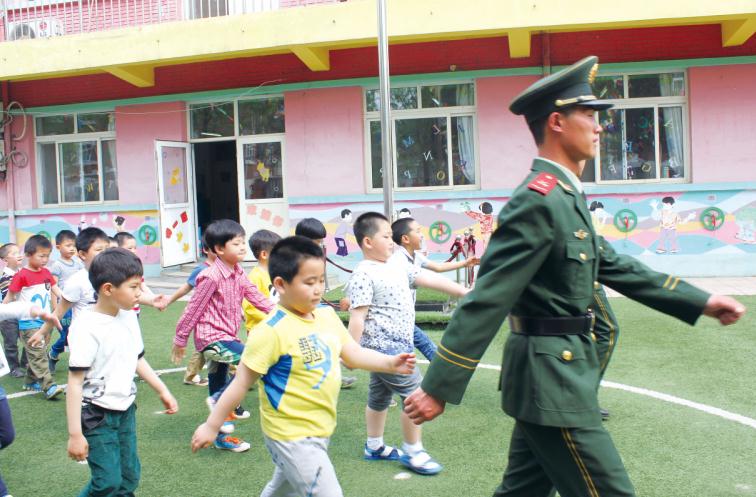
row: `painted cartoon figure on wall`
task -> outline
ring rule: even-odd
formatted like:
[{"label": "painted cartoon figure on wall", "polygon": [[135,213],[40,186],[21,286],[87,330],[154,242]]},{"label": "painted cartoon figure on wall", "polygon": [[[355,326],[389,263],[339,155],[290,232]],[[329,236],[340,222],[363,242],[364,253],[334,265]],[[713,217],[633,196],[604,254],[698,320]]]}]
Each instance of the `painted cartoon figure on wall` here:
[{"label": "painted cartoon figure on wall", "polygon": [[756,207],[742,209],[738,214],[737,213],[735,222],[738,227],[738,231],[735,235],[736,239],[749,244],[756,244]]},{"label": "painted cartoon figure on wall", "polygon": [[473,211],[469,208],[469,204],[465,204],[466,208],[465,214],[479,222],[481,237],[483,245],[483,251],[484,253],[494,229],[494,223],[493,208],[491,203],[485,201],[480,204],[478,208],[480,212]]},{"label": "painted cartoon figure on wall", "polygon": [[589,209],[592,221],[592,224],[597,235],[602,235],[605,226],[608,219],[612,216],[604,210],[604,206],[602,202],[598,201],[592,201],[589,206]]},{"label": "painted cartoon figure on wall", "polygon": [[669,253],[673,254],[679,252],[679,247],[677,241],[677,226],[682,223],[692,221],[695,217],[695,212],[689,213],[684,220],[680,216],[673,208],[675,200],[672,196],[667,196],[662,199],[661,210],[656,199],[652,200],[649,205],[652,209],[651,217],[656,220],[660,220],[660,236],[656,251],[657,254]]},{"label": "painted cartoon figure on wall", "polygon": [[334,235],[334,239],[337,249],[336,255],[344,257],[348,256],[348,252],[346,240],[347,235],[352,234],[352,221],[353,217],[351,209],[343,209],[340,214],[341,220]]},{"label": "painted cartoon figure on wall", "polygon": [[125,227],[125,223],[126,219],[122,216],[121,215],[117,215],[113,217],[113,226],[117,233],[120,232],[126,231]]}]

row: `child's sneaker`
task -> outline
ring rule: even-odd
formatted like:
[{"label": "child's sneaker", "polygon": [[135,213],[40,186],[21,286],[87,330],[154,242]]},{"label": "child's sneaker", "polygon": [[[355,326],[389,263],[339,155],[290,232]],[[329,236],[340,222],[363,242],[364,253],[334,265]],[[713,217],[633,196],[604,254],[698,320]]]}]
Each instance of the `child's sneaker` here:
[{"label": "child's sneaker", "polygon": [[342,376],[341,383],[341,389],[348,389],[352,388],[357,381],[357,378],[352,376]]},{"label": "child's sneaker", "polygon": [[367,448],[369,447],[365,443],[364,454],[364,460],[389,460],[393,461],[398,460],[405,454],[399,449],[385,445],[375,450]]},{"label": "child's sneaker", "polygon": [[231,416],[235,419],[247,419],[251,416],[250,412],[244,409],[243,406],[239,405],[233,412],[232,410]]},{"label": "child's sneaker", "polygon": [[233,422],[234,418],[230,415],[229,415],[224,422],[220,429],[220,432],[224,434],[229,434],[234,432],[235,430],[235,426]]},{"label": "child's sneaker", "polygon": [[32,383],[28,383],[23,385],[23,390],[37,392],[41,392],[42,390],[41,386],[38,382],[34,382]]},{"label": "child's sneaker", "polygon": [[414,472],[423,475],[435,475],[442,471],[443,467],[436,461],[424,450],[422,450],[412,455],[405,453],[401,455],[399,459],[400,463]]},{"label": "child's sneaker", "polygon": [[53,384],[45,391],[45,395],[47,400],[51,400],[58,396],[60,394],[64,392],[64,388],[63,387],[56,384]]},{"label": "child's sneaker", "polygon": [[224,450],[228,450],[234,452],[243,452],[249,450],[251,446],[249,443],[242,440],[238,438],[225,435],[219,435],[216,439],[214,443],[214,447],[218,449]]},{"label": "child's sneaker", "polygon": [[184,385],[188,385],[204,387],[208,385],[208,381],[206,378],[202,378],[199,374],[197,374],[190,378],[186,376],[183,381]]}]

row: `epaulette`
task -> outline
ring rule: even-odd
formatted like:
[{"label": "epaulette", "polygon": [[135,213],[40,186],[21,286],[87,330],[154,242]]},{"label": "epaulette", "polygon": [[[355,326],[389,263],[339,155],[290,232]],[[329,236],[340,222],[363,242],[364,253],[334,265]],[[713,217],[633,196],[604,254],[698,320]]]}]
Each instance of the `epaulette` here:
[{"label": "epaulette", "polygon": [[558,181],[557,177],[552,174],[544,172],[540,174],[533,180],[527,185],[529,189],[533,190],[543,195],[547,195],[553,190],[556,185]]}]

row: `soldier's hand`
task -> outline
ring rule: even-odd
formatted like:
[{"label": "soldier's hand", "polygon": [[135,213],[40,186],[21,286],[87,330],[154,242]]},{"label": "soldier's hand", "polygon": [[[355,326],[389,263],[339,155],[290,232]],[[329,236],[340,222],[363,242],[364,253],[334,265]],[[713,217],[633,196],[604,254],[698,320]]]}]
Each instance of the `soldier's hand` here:
[{"label": "soldier's hand", "polygon": [[718,295],[711,295],[706,304],[703,313],[705,315],[719,320],[722,325],[728,325],[733,324],[739,320],[744,314],[746,310],[745,306],[736,300],[728,296]]},{"label": "soldier's hand", "polygon": [[432,420],[444,412],[445,406],[445,401],[439,400],[423,391],[422,388],[418,388],[408,397],[404,400],[404,411],[413,422],[414,424],[419,425],[426,421]]}]

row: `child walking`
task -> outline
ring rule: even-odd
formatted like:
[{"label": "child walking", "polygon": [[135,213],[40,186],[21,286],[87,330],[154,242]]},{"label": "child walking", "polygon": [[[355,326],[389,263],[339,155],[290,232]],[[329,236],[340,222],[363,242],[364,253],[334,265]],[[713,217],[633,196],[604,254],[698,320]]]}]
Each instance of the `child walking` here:
[{"label": "child walking", "polygon": [[[60,292],[52,275],[46,267],[52,248],[51,242],[42,235],[34,235],[25,242],[24,250],[27,260],[27,267],[23,268],[13,276],[5,302],[12,302],[16,300],[39,306],[44,310],[49,310],[51,305],[55,309],[53,297],[60,298]],[[45,347],[40,348],[32,346],[29,342],[30,338],[46,323],[40,319],[21,319],[18,324],[28,362],[24,389],[34,391],[43,391],[47,399],[51,400],[63,393],[64,389],[56,384],[50,372],[47,355]]]},{"label": "child walking", "polygon": [[[350,316],[349,333],[365,347],[388,354],[393,354],[413,351],[414,303],[410,287],[421,286],[436,289],[455,296],[464,296],[468,290],[444,278],[411,265],[405,267],[387,263],[393,252],[394,246],[391,227],[386,217],[376,212],[367,212],[358,217],[354,225],[354,235],[363,252],[364,259],[356,266],[349,283]],[[368,460],[399,460],[403,465],[420,474],[432,475],[441,472],[442,466],[431,457],[423,447],[420,427],[413,424],[404,411],[400,414],[404,442],[401,450],[385,445],[383,437],[387,412],[393,394],[399,395],[402,401],[420,385],[422,377],[418,369],[411,374],[395,374],[371,373],[366,411],[367,439],[363,457]]]},{"label": "child walking", "polygon": [[[59,259],[52,262],[49,267],[51,274],[56,278],[56,282],[61,291],[64,292],[66,284],[70,277],[85,267],[79,259],[75,257],[77,252],[75,243],[76,235],[71,230],[62,230],[56,235],[55,242],[60,255]],[[56,367],[60,354],[64,351],[67,344],[67,337],[72,316],[70,308],[61,320],[62,327],[59,338],[51,347],[48,353],[49,360],[48,366],[51,373],[55,373]]]},{"label": "child walking", "polygon": [[[32,319],[41,319],[60,329],[60,323],[54,315],[38,306],[25,302],[15,302],[7,304],[0,304],[0,320],[4,321],[14,321]],[[11,413],[5,390],[0,385],[0,449],[4,449],[14,441],[15,437],[15,431],[12,420]],[[7,487],[0,476],[0,496],[5,497],[10,497]]]},{"label": "child walking", "polygon": [[[241,322],[241,307],[243,298],[266,314],[274,307],[247,278],[240,264],[246,255],[245,231],[240,224],[231,220],[224,219],[212,222],[206,229],[204,236],[207,247],[217,255],[216,262],[198,276],[196,289],[177,324],[171,359],[177,364],[182,361],[190,333],[194,330],[195,349],[201,351],[208,362],[208,384],[209,392],[208,405],[212,406],[227,385],[229,364],[238,365],[244,347],[238,337],[238,332]],[[242,452],[249,449],[249,444],[237,438],[226,436],[233,430],[232,417],[225,428],[216,432],[215,447],[234,452]]]},{"label": "child walking", "polygon": [[[262,229],[257,231],[250,236],[248,243],[253,255],[259,263],[248,273],[248,279],[258,288],[261,293],[273,303],[277,303],[278,299],[277,294],[275,294],[269,272],[269,257],[273,246],[282,239],[279,235],[269,230]],[[243,307],[245,318],[245,326],[248,332],[268,315],[245,301]]]},{"label": "child walking", "polygon": [[[196,280],[198,275],[213,264],[217,256],[213,252],[209,250],[203,236],[202,245],[202,251],[206,258],[206,260],[198,264],[192,271],[184,284],[175,291],[168,299],[165,308],[190,293],[196,286]],[[199,386],[204,387],[208,385],[208,380],[202,378],[200,374],[205,364],[204,356],[200,351],[195,350],[189,360],[187,366],[184,376],[183,383],[187,385]]]},{"label": "child walking", "polygon": [[[422,229],[421,225],[411,217],[405,217],[396,221],[391,225],[392,231],[392,239],[397,249],[390,258],[389,262],[405,267],[409,265],[437,272],[446,272],[465,267],[471,267],[480,262],[479,258],[473,256],[461,261],[443,262],[432,261],[419,252],[423,241]],[[437,347],[424,331],[414,324],[413,336],[414,346],[430,361],[435,355]],[[416,301],[416,289],[411,290],[413,305]]]},{"label": "child walking", "polygon": [[[92,286],[89,276],[89,267],[96,256],[108,248],[110,244],[110,238],[101,229],[94,227],[88,227],[81,230],[76,238],[77,255],[85,266],[68,279],[60,302],[54,313],[61,319],[70,309],[72,313],[71,322],[75,321],[81,312],[92,307],[96,303],[95,290]],[[36,346],[48,339],[51,329],[48,325],[44,325],[30,340],[31,346]],[[138,301],[143,304],[161,307],[155,301],[157,297],[140,294]]]},{"label": "child walking", "polygon": [[115,248],[106,251],[96,257],[89,266],[89,276],[92,287],[96,289],[97,301],[92,308],[81,312],[71,324],[68,390],[66,405],[69,432],[68,455],[76,461],[88,460],[92,478],[78,496],[133,495],[141,478],[136,439],[135,372],[157,392],[168,414],[178,412],[178,403],[144,357],[144,347],[138,320],[132,309],[141,295],[142,264],[136,256],[126,250]]},{"label": "child walking", "polygon": [[330,438],[336,426],[336,411],[341,372],[337,362],[339,357],[351,367],[393,374],[411,374],[415,364],[414,354],[402,353],[391,356],[360,347],[351,337],[332,308],[318,306],[324,290],[325,264],[322,249],[306,238],[295,236],[280,241],[271,251],[269,269],[273,284],[280,297],[277,309],[251,332],[234,380],[221,396],[206,422],[199,426],[192,437],[192,450],[196,451],[213,443],[216,434],[227,413],[243,399],[252,383],[260,379],[259,398],[261,423],[267,448],[275,465],[273,476],[261,493],[261,497],[305,496],[338,497],[343,495],[333,466],[327,452]]},{"label": "child walking", "polygon": [[[26,356],[23,353],[23,346],[21,349],[22,354],[19,356],[19,350],[18,343],[20,336],[17,319],[11,317],[0,321],[0,330],[2,334],[5,355],[10,369],[10,376],[17,378],[24,377],[27,364]],[[23,258],[18,246],[13,243],[8,243],[0,247],[0,259],[5,263],[0,280],[0,301],[4,300],[7,294],[12,278],[18,271],[21,266]]]}]

